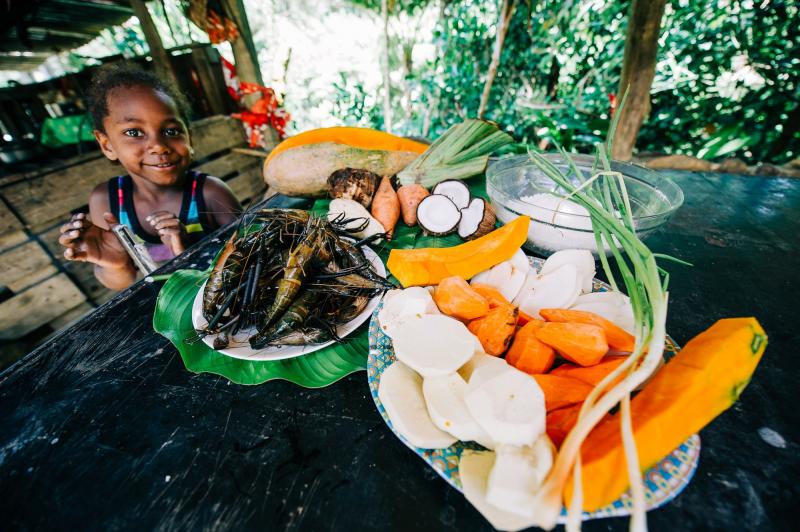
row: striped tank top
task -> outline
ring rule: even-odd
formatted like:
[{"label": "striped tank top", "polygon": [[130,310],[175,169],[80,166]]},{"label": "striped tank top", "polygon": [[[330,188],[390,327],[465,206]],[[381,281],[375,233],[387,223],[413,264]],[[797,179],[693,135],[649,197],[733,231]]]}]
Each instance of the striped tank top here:
[{"label": "striped tank top", "polygon": [[[108,180],[109,202],[112,214],[123,224],[129,227],[134,234],[136,239],[145,245],[154,261],[159,265],[175,257],[170,248],[161,242],[160,238],[156,235],[151,235],[145,232],[136,215],[133,198],[133,183],[131,177],[127,175],[122,175]],[[180,211],[178,217],[185,228],[188,238],[187,247],[213,231],[206,224],[205,216],[199,214],[207,212],[202,193],[206,175],[195,171],[188,171]]]}]

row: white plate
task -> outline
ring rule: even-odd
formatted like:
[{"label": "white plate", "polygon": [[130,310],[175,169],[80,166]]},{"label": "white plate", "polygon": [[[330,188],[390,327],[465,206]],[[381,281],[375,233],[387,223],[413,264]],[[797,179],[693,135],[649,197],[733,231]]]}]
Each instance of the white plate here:
[{"label": "white plate", "polygon": [[[254,361],[271,361],[291,358],[308,354],[323,348],[335,342],[334,340],[319,344],[304,346],[272,346],[259,350],[255,350],[250,347],[247,339],[256,333],[255,326],[241,331],[231,339],[229,347],[217,351],[222,354],[235,358]],[[378,295],[370,300],[365,308],[355,318],[337,327],[336,332],[339,337],[343,338],[350,334],[369,318],[380,301],[382,296]],[[205,327],[208,323],[202,313],[202,300],[205,283],[203,283],[194,300],[192,308],[192,322],[195,329],[199,330]],[[386,278],[386,270],[382,261],[374,251],[366,246],[362,248],[365,256],[371,263],[375,271],[382,277]],[[204,343],[213,349],[213,343],[218,334],[203,337]]]}]

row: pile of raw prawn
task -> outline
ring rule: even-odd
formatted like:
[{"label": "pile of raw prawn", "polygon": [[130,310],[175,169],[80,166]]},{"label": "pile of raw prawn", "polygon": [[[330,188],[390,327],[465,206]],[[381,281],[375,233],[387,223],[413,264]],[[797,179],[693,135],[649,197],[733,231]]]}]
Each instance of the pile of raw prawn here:
[{"label": "pile of raw prawn", "polygon": [[232,337],[241,331],[257,331],[247,339],[253,349],[282,345],[308,345],[337,340],[336,327],[351,320],[363,310],[371,298],[394,286],[376,273],[361,249],[363,245],[382,236],[378,235],[357,242],[346,236],[363,228],[354,226],[354,221],[342,217],[328,221],[302,210],[280,209],[264,209],[246,213],[237,229],[221,251],[204,288],[202,310],[208,325],[197,333],[201,336],[215,334],[214,349],[228,348]]}]

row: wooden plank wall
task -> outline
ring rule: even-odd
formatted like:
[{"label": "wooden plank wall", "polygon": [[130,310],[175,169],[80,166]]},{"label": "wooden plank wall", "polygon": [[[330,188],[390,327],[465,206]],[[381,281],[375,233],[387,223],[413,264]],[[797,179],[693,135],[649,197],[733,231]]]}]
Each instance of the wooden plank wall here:
[{"label": "wooden plank wall", "polygon": [[[87,211],[88,196],[93,187],[120,173],[120,167],[112,164],[98,152],[92,156],[82,156],[72,163],[53,168],[51,164],[38,174],[10,176],[0,181],[0,341],[6,342],[24,337],[42,328],[56,330],[110,299],[115,293],[99,284],[94,277],[92,265],[63,260],[62,247],[58,244],[59,228],[75,212]],[[266,189],[260,176],[262,159],[231,150],[245,145],[244,131],[239,122],[224,116],[215,116],[193,123],[191,127],[192,143],[195,150],[195,169],[225,180],[243,204],[261,197]]]}]

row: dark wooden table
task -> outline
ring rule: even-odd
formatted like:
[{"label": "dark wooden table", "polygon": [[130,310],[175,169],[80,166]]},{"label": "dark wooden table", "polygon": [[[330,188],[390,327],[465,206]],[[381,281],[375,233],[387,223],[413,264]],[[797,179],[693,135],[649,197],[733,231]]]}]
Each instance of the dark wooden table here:
[{"label": "dark wooden table", "polygon": [[[186,372],[177,351],[151,328],[155,297],[162,283],[141,283],[132,287],[0,375],[0,529],[259,530],[482,530],[490,527],[471,506],[389,432],[372,403],[363,371],[323,389],[307,390],[280,380],[253,387],[233,385],[220,377]],[[653,249],[692,261],[695,267],[670,266],[672,297],[667,330],[681,344],[721,317],[756,315],[769,334],[770,345],[742,400],[703,431],[699,469],[689,487],[671,504],[648,515],[652,530],[797,529],[800,425],[797,277],[800,267],[800,180],[705,174],[672,173],[686,193],[686,202],[661,234],[648,241]],[[168,267],[204,267],[220,244],[219,238],[190,251]],[[587,522],[587,530],[627,530],[626,519]]]}]

